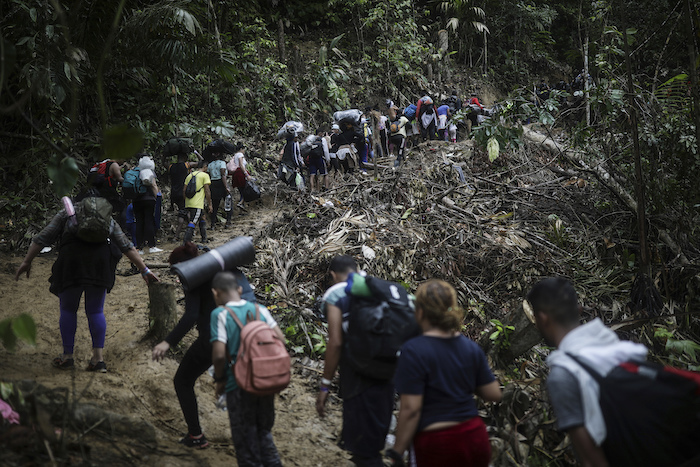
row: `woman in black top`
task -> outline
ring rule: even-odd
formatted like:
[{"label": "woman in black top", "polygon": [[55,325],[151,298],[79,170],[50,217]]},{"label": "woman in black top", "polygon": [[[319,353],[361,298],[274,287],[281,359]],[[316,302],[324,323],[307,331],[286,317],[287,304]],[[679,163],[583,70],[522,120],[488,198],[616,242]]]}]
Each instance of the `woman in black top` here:
[{"label": "woman in black top", "polygon": [[[189,447],[206,448],[209,444],[203,433],[199,422],[198,405],[194,389],[195,382],[212,364],[212,347],[210,341],[210,320],[211,312],[216,306],[211,290],[211,279],[200,286],[185,292],[185,312],[175,327],[165,339],[153,348],[152,355],[153,360],[160,361],[172,346],[176,346],[187,333],[196,325],[198,332],[198,337],[186,352],[173,379],[175,389],[188,429],[188,434],[179,441]],[[197,246],[191,242],[186,243],[174,249],[169,257],[169,261],[171,265],[194,258],[198,253]],[[255,296],[245,275],[235,268],[234,273],[243,290],[242,296],[245,300],[256,302]]]}]

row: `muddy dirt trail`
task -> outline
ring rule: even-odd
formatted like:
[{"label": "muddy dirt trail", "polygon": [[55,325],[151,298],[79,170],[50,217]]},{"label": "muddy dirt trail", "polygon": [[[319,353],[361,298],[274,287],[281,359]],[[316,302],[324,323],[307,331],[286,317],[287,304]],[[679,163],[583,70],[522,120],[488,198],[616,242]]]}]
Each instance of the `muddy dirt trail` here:
[{"label": "muddy dirt trail", "polygon": [[[92,449],[91,462],[106,465],[236,465],[227,413],[216,409],[213,384],[206,373],[196,384],[202,426],[212,446],[203,450],[191,450],[177,443],[187,430],[171,383],[179,360],[196,335],[193,329],[180,345],[161,363],[151,361],[151,350],[155,342],[144,338],[148,329],[148,291],[140,275],[128,275],[130,263],[125,257],[119,263],[115,288],[107,296],[105,307],[107,331],[104,355],[109,371],[105,375],[84,372],[91,354],[91,343],[85,312],[79,312],[75,352],[76,372],[53,369],[50,361],[62,352],[58,323],[58,299],[48,291],[48,278],[57,253],[53,251],[36,257],[29,279],[14,280],[14,273],[24,252],[0,257],[0,319],[25,312],[33,317],[37,326],[37,347],[20,344],[14,355],[0,348],[0,381],[33,380],[49,388],[69,388],[80,401],[94,404],[106,410],[146,420],[156,428],[156,446],[146,446],[128,439],[109,439],[104,452]],[[340,429],[341,411],[339,398],[332,398],[326,419],[319,419],[314,408],[318,369],[304,367],[314,364],[307,359],[304,363],[295,359],[295,372],[290,386],[276,398],[276,421],[273,434],[284,464],[295,466],[342,466],[348,464],[347,456],[336,444]],[[281,211],[288,207],[277,201],[274,189],[256,206],[250,206],[248,214],[236,217],[233,229],[213,232],[209,246],[215,247],[238,235],[256,235]],[[163,239],[159,245],[164,252],[144,255],[147,262],[164,262],[177,243]],[[181,303],[178,310],[182,313],[185,304]],[[166,214],[164,226],[170,225]],[[161,268],[158,273],[168,276]]]}]

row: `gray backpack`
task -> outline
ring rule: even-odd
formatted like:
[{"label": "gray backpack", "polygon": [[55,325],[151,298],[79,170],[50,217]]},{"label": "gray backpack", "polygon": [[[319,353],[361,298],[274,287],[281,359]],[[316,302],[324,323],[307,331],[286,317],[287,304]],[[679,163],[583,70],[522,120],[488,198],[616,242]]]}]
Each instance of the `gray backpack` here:
[{"label": "gray backpack", "polygon": [[84,241],[92,243],[104,243],[109,237],[111,232],[112,212],[112,206],[106,198],[98,197],[87,197],[75,205],[76,218],[75,233],[77,237]]}]

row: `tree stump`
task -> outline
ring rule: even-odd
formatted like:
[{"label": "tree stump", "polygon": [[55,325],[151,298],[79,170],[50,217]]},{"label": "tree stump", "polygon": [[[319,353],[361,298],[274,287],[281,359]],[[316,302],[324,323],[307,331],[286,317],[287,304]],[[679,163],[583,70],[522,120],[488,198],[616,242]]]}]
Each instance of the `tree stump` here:
[{"label": "tree stump", "polygon": [[177,285],[165,282],[157,282],[149,284],[149,331],[147,336],[152,337],[161,342],[174,327],[177,321],[177,311],[175,290]]},{"label": "tree stump", "polygon": [[510,325],[516,327],[509,336],[509,347],[502,349],[498,352],[498,356],[505,362],[512,362],[514,359],[523,354],[542,341],[542,338],[534,324],[530,321],[521,304],[508,314],[502,321],[504,325]]}]

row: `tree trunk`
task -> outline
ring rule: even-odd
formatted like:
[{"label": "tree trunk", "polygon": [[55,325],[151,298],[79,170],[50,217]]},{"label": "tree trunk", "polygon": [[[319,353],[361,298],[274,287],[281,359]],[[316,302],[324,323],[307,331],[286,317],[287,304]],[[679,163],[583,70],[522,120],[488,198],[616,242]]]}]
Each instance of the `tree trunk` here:
[{"label": "tree trunk", "polygon": [[278,46],[279,58],[281,63],[286,64],[285,40],[284,21],[280,18],[278,21]]},{"label": "tree trunk", "polygon": [[484,67],[483,74],[485,75],[487,74],[488,64],[488,49],[487,34],[485,30],[484,33]]},{"label": "tree trunk", "polygon": [[700,92],[698,89],[698,76],[696,68],[697,64],[697,52],[695,49],[695,37],[696,37],[694,25],[693,11],[690,0],[686,0],[687,18],[689,31],[688,40],[687,39],[689,58],[689,71],[691,82],[691,95],[692,105],[691,110],[694,120],[696,135],[696,141],[700,143]]},{"label": "tree trunk", "polygon": [[159,341],[162,341],[174,327],[177,321],[177,311],[175,293],[176,286],[174,284],[163,282],[150,283],[148,288],[149,294],[149,321],[150,329],[147,336],[154,338]]},{"label": "tree trunk", "polygon": [[637,209],[637,214],[640,248],[640,272],[649,275],[649,260],[647,244],[645,206],[645,189],[640,150],[637,122],[637,114],[634,99],[634,90],[632,69],[626,25],[627,24],[623,24],[623,38],[624,42],[628,84],[627,88],[629,107],[628,111],[630,116],[632,131],[635,166]]},{"label": "tree trunk", "polygon": [[586,34],[584,45],[584,96],[585,102],[586,122],[587,126],[590,126],[591,122],[590,106],[589,93],[589,61],[588,57],[589,51],[589,42],[588,31]]}]

